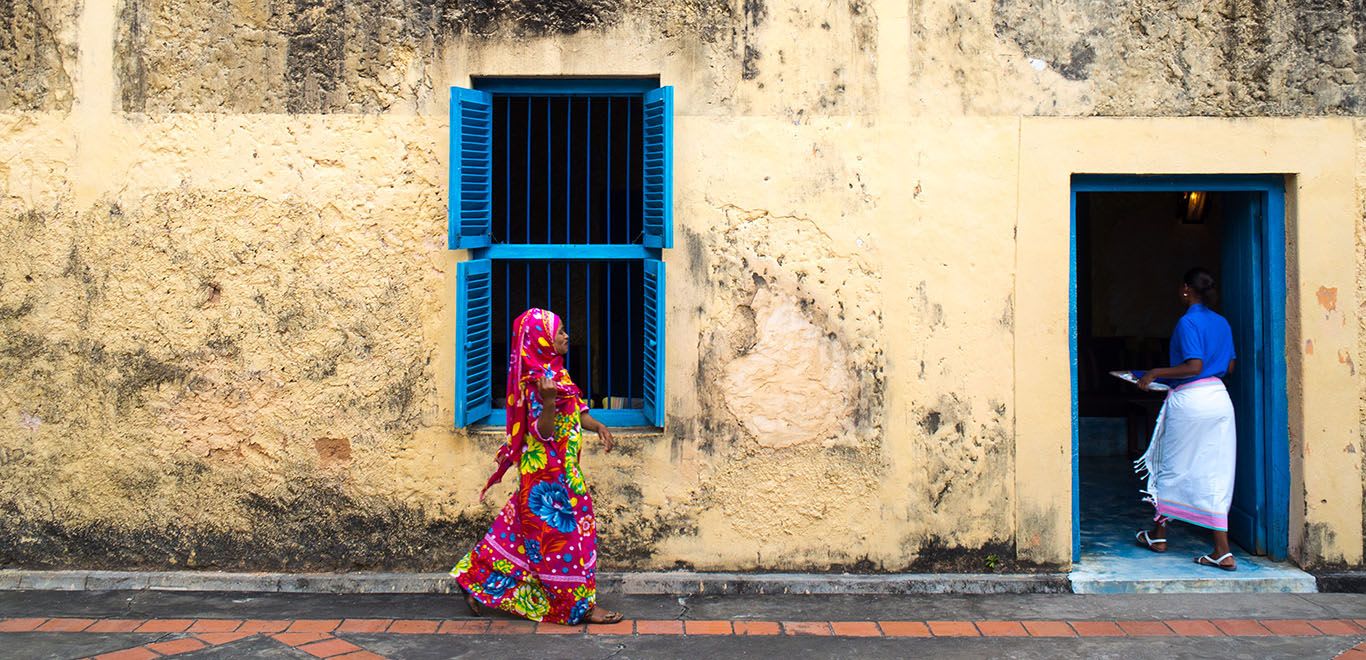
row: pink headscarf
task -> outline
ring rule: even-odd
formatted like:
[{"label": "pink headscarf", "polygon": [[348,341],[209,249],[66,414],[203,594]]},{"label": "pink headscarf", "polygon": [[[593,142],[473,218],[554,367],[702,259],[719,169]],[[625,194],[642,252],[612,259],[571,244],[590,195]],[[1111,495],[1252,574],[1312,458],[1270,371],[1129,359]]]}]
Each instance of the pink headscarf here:
[{"label": "pink headscarf", "polygon": [[564,357],[554,351],[554,338],[563,325],[559,316],[547,310],[532,308],[517,317],[513,325],[513,334],[508,363],[506,414],[506,441],[497,454],[498,467],[480,493],[481,501],[488,489],[500,481],[506,472],[520,457],[529,427],[535,423],[540,404],[537,384],[541,378],[552,378],[559,392],[556,405],[557,413],[569,414],[583,409],[581,392],[571,379],[564,363]]}]

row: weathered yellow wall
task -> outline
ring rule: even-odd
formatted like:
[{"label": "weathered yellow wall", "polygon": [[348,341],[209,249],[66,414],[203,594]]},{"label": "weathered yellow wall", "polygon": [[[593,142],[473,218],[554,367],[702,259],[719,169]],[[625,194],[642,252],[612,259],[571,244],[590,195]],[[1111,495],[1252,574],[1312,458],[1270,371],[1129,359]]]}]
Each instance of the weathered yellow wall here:
[{"label": "weathered yellow wall", "polygon": [[[668,428],[626,438],[620,454],[588,456],[606,562],[615,568],[930,570],[1067,564],[1071,547],[1067,367],[1067,177],[1072,171],[1281,172],[1292,174],[1291,377],[1295,551],[1304,564],[1361,564],[1365,386],[1354,370],[1366,360],[1365,123],[1312,116],[1358,113],[1362,93],[1351,18],[1291,4],[1272,12],[1252,3],[1066,2],[1038,12],[1030,3],[941,0],[919,3],[622,2],[609,11],[576,2],[503,2],[479,11],[405,0],[276,4],[203,0],[126,0],[118,4],[30,1],[0,17],[41,40],[0,42],[0,72],[13,61],[24,75],[0,79],[0,512],[0,563],[39,566],[443,569],[484,529],[507,485],[482,506],[474,501],[499,437],[453,430],[454,265],[467,255],[445,250],[446,87],[479,75],[655,75],[677,88],[677,248],[669,252]],[[1097,119],[1091,115],[1280,115],[1284,119]]]}]

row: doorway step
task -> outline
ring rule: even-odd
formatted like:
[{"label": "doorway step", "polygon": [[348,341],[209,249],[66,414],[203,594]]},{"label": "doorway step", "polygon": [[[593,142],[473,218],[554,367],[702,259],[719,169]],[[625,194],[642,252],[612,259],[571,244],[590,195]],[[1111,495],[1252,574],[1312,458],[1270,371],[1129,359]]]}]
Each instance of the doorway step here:
[{"label": "doorway step", "polygon": [[1083,458],[1081,470],[1082,554],[1069,577],[1073,593],[1096,594],[1134,593],[1312,593],[1317,591],[1315,577],[1286,562],[1275,562],[1248,554],[1235,546],[1234,551],[1239,570],[1228,572],[1195,564],[1193,559],[1211,549],[1206,531],[1177,521],[1168,526],[1168,551],[1155,554],[1134,542],[1134,532],[1151,521],[1152,507],[1141,501],[1140,483],[1124,457]]}]

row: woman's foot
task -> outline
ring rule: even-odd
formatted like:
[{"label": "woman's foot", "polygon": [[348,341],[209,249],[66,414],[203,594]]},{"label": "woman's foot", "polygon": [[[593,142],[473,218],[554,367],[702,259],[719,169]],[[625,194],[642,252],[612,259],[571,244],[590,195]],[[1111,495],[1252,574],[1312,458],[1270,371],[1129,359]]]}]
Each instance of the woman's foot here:
[{"label": "woman's foot", "polygon": [[1136,534],[1136,538],[1140,546],[1159,553],[1167,551],[1167,542],[1163,535],[1153,534],[1146,530],[1142,530]]},{"label": "woman's foot", "polygon": [[595,606],[584,619],[587,624],[610,624],[617,623],[623,620],[623,614],[597,606]]},{"label": "woman's foot", "polygon": [[469,591],[462,588],[464,595],[465,602],[471,613],[475,617],[483,617],[484,613],[482,607]]},{"label": "woman's foot", "polygon": [[1232,553],[1228,552],[1216,557],[1213,553],[1195,558],[1195,563],[1205,566],[1215,567],[1227,571],[1236,571],[1237,569]]}]

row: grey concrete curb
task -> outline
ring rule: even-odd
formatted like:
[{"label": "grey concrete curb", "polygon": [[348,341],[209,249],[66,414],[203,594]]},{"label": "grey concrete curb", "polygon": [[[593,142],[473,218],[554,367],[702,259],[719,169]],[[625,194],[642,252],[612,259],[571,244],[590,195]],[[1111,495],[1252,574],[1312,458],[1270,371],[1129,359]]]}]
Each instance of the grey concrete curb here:
[{"label": "grey concrete curb", "polygon": [[[605,592],[630,595],[760,594],[1010,594],[1071,592],[1066,574],[889,574],[879,575],[767,573],[763,574],[682,572],[609,572],[598,574],[599,589]],[[454,586],[446,573],[345,573],[323,574],[246,573],[175,571],[56,571],[20,570],[0,570],[0,590],[44,590],[89,591],[122,590],[238,591],[296,593],[450,593]]]}]

